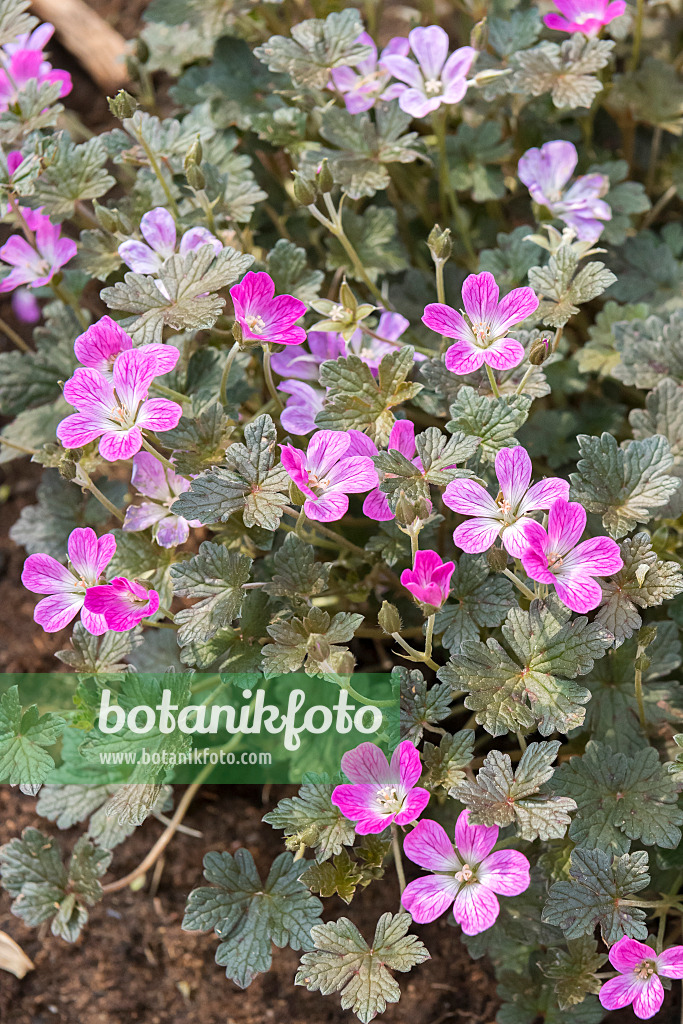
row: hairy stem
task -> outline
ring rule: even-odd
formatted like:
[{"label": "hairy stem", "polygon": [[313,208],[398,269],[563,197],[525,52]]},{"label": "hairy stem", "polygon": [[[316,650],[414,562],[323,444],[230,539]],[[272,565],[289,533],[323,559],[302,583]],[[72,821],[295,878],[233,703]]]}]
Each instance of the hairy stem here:
[{"label": "hairy stem", "polygon": [[175,473],[175,468],[172,462],[167,459],[150,444],[142,434],[142,445],[145,450],[151,454],[168,470]]},{"label": "hairy stem", "polygon": [[263,361],[264,375],[269,393],[272,399],[276,404],[278,413],[282,413],[283,406],[275,385],[271,365],[271,347],[268,343],[263,345]]},{"label": "hairy stem", "polygon": [[7,338],[13,342],[19,349],[28,354],[34,355],[33,351],[22,337],[8,324],[4,320],[0,319],[0,331],[5,334]]},{"label": "hairy stem", "polygon": [[495,398],[501,398],[500,393],[492,368],[485,362],[485,367],[488,378],[493,394]]},{"label": "hairy stem", "polygon": [[77,474],[75,478],[75,482],[84,489],[88,490],[105,509],[120,522],[123,523],[125,518],[124,514],[104,495],[94,483],[85,469],[79,464],[77,468]]},{"label": "hairy stem", "polygon": [[219,390],[219,403],[224,406],[227,404],[227,385],[231,367],[239,351],[239,346],[236,340],[228,354],[221,378]]},{"label": "hairy stem", "polygon": [[401,897],[406,887],[406,882],[402,859],[398,827],[393,821],[391,825],[392,843],[392,850],[394,858],[394,863],[399,885]]},{"label": "hairy stem", "polygon": [[642,664],[640,660],[645,652],[645,647],[638,646],[636,652],[634,682],[635,686],[635,694],[638,706],[639,719],[642,730],[646,732],[647,727],[644,702],[642,679]]},{"label": "hairy stem", "polygon": [[520,591],[527,598],[532,601],[536,599],[536,595],[521,581],[517,577],[513,572],[506,568],[507,569],[503,569],[503,573]]}]

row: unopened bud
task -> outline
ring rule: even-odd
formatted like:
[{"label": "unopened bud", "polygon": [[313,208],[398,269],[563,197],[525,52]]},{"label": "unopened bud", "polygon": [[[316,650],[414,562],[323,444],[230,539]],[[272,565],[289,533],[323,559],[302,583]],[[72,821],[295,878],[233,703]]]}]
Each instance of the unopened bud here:
[{"label": "unopened bud", "polygon": [[507,567],[508,559],[508,553],[502,548],[491,547],[487,552],[486,557],[489,566],[493,572],[501,572]]},{"label": "unopened bud", "polygon": [[395,514],[398,525],[404,527],[410,527],[418,517],[415,505],[406,495],[405,492],[402,491],[396,503]]},{"label": "unopened bud", "polygon": [[541,338],[536,340],[531,347],[529,354],[529,362],[533,365],[540,366],[547,358],[550,353],[550,346],[549,339],[545,338]]},{"label": "unopened bud", "polygon": [[307,497],[297,486],[294,482],[290,482],[289,487],[289,497],[292,504],[302,506],[307,499]]},{"label": "unopened bud", "polygon": [[117,230],[118,224],[118,219],[114,213],[98,203],[94,199],[93,206],[95,215],[100,226],[106,231],[113,233]]},{"label": "unopened bud", "polygon": [[308,656],[317,663],[325,662],[329,659],[331,652],[331,647],[328,641],[323,637],[320,636],[310,637],[307,647]]},{"label": "unopened bud", "polygon": [[650,658],[646,655],[642,653],[635,661],[635,669],[641,672],[646,671],[649,667],[651,663]]},{"label": "unopened bud", "polygon": [[150,51],[148,46],[142,38],[138,37],[135,44],[135,54],[140,63],[146,63],[148,60],[150,55]]},{"label": "unopened bud", "polygon": [[78,470],[78,465],[70,458],[63,458],[59,464],[58,470],[63,479],[70,481],[74,480],[76,478]]},{"label": "unopened bud", "polygon": [[111,113],[120,120],[132,117],[137,108],[137,104],[133,96],[124,90],[120,90],[115,97],[109,97],[107,100]]},{"label": "unopened bud", "polygon": [[203,157],[203,151],[200,139],[197,137],[185,157],[184,164],[185,171],[187,171],[190,166],[198,166],[201,164]]},{"label": "unopened bud", "polygon": [[344,309],[349,310],[355,313],[358,308],[358,303],[352,290],[346,281],[346,278],[342,282],[340,289],[340,302]]},{"label": "unopened bud", "polygon": [[644,649],[650,646],[656,638],[657,634],[657,624],[643,626],[638,633],[637,641],[638,647]]},{"label": "unopened bud", "polygon": [[445,262],[450,258],[452,250],[451,232],[448,228],[444,230],[437,223],[432,229],[428,237],[427,243],[429,247],[435,262]]},{"label": "unopened bud", "polygon": [[185,172],[187,181],[191,188],[197,191],[204,190],[206,183],[206,179],[200,167],[195,164],[189,164],[186,168]]},{"label": "unopened bud", "polygon": [[396,607],[385,599],[378,615],[378,622],[380,626],[387,634],[400,633],[402,626],[401,618]]},{"label": "unopened bud", "polygon": [[345,651],[336,663],[336,675],[349,677],[353,674],[355,667],[355,659],[353,655],[350,651]]},{"label": "unopened bud", "polygon": [[293,189],[296,200],[303,206],[309,206],[315,203],[317,196],[317,188],[315,183],[301,177],[298,172],[294,172],[294,178]]},{"label": "unopened bud", "polygon": [[323,194],[331,192],[334,187],[334,179],[327,158],[324,158],[316,175],[316,179],[319,190]]},{"label": "unopened bud", "polygon": [[235,320],[232,327],[232,334],[234,338],[238,345],[241,345],[243,340],[243,332],[242,327],[239,321]]},{"label": "unopened bud", "polygon": [[485,49],[488,34],[486,17],[475,24],[472,29],[470,35],[470,46],[479,52]]}]

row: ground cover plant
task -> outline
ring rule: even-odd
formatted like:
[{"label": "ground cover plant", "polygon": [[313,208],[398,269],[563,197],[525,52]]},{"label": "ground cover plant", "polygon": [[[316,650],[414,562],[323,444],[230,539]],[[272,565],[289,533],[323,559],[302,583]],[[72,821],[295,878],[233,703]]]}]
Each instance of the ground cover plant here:
[{"label": "ground cover plant", "polygon": [[[27,551],[22,581],[36,597],[35,629],[72,631],[58,658],[82,683],[70,719],[22,704],[15,689],[0,698],[0,782],[21,783],[45,821],[0,848],[0,879],[16,915],[71,942],[87,940],[88,908],[140,876],[171,841],[199,784],[174,794],[167,785],[44,784],[61,744],[67,762],[75,724],[88,736],[101,678],[135,669],[191,684],[194,672],[275,676],[300,671],[350,691],[355,671],[391,671],[401,690],[401,741],[390,761],[370,742],[344,754],[337,772],[312,776],[264,816],[284,844],[265,879],[247,849],[207,855],[204,878],[189,879],[184,928],[217,934],[216,961],[234,984],[246,988],[286,944],[302,953],[295,981],[368,1021],[400,999],[400,978],[429,958],[429,924],[445,914],[473,958],[488,957],[499,979],[499,1024],[590,1023],[629,1005],[640,1019],[658,1014],[683,969],[682,745],[679,628],[683,620],[683,224],[683,97],[680,13],[674,5],[574,0],[544,5],[466,0],[448,7],[274,3],[153,0],[129,63],[132,85],[109,101],[120,127],[92,137],[63,112],[72,81],[49,62],[50,26],[37,24],[24,0],[0,0],[0,203],[7,238],[0,248],[1,287],[33,339],[0,324],[13,349],[0,354],[0,462],[29,458],[44,468],[36,504],[25,509],[10,534]],[[116,849],[154,809],[174,814],[159,848],[133,878],[116,876]],[[402,905],[388,904],[371,935],[354,925],[354,909],[389,871],[398,874]],[[82,832],[69,859],[55,831],[77,825]]]}]

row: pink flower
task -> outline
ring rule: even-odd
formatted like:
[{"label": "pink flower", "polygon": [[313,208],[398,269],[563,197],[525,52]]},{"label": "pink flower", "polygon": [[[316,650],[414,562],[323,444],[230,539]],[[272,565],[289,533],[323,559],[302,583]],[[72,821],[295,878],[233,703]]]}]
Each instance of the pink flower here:
[{"label": "pink flower", "polygon": [[[133,341],[120,325],[106,314],[98,321],[90,326],[84,333],[77,337],[74,343],[74,350],[77,357],[84,366],[97,370],[106,377],[111,377],[116,358],[121,352],[133,349]],[[179,350],[171,345],[149,344],[140,347],[140,351],[144,351],[146,357],[155,356],[157,364],[157,376],[171,371],[175,366],[179,357]]]},{"label": "pink flower", "polygon": [[172,513],[171,506],[179,495],[190,489],[190,481],[172,471],[167,469],[149,452],[139,452],[134,456],[131,483],[140,494],[151,499],[139,505],[130,505],[126,510],[123,531],[137,532],[151,527],[154,540],[162,547],[171,548],[183,543],[188,539],[190,527],[198,527],[202,525],[197,519],[189,521]]},{"label": "pink flower", "polygon": [[509,370],[518,365],[524,357],[524,349],[519,342],[505,335],[512,326],[524,320],[537,309],[539,302],[533,290],[528,287],[514,289],[499,302],[499,289],[492,274],[485,272],[468,276],[463,285],[462,296],[467,318],[448,305],[437,303],[428,304],[421,319],[431,329],[444,336],[458,339],[448,350],[445,359],[446,367],[454,373],[464,375],[475,371],[485,363],[497,370]]},{"label": "pink flower", "polygon": [[548,28],[572,34],[578,32],[590,37],[598,35],[602,28],[618,17],[624,14],[627,6],[623,0],[560,0],[554,0],[556,6],[561,13],[552,12],[545,15],[543,21]]},{"label": "pink flower", "polygon": [[453,535],[454,544],[469,553],[478,553],[489,549],[500,535],[504,547],[513,557],[520,558],[528,546],[524,532],[526,524],[532,521],[528,514],[533,511],[547,509],[558,499],[569,499],[569,483],[558,478],[547,478],[531,486],[532,466],[530,457],[522,446],[500,449],[495,458],[495,469],[501,491],[495,501],[483,486],[471,479],[458,479],[448,484],[443,496],[444,504],[461,515],[476,517],[457,527]]},{"label": "pink flower", "polygon": [[608,1010],[620,1009],[632,1003],[635,1015],[641,1019],[648,1019],[658,1012],[663,1003],[664,991],[660,977],[683,979],[683,945],[673,946],[657,955],[651,947],[634,939],[624,936],[613,945],[609,952],[610,963],[620,974],[604,983],[599,991],[599,998],[603,1007]]},{"label": "pink flower", "polygon": [[84,607],[87,591],[98,585],[101,575],[115,553],[116,545],[115,538],[109,533],[98,539],[92,528],[75,528],[70,535],[67,544],[69,567],[63,565],[50,555],[38,553],[30,555],[26,560],[21,577],[23,584],[30,592],[49,595],[38,602],[34,611],[34,619],[47,632],[55,632],[63,628],[80,613],[83,627],[93,635],[100,635],[106,631],[107,627],[104,617]]},{"label": "pink flower", "polygon": [[412,569],[403,570],[400,579],[403,586],[420,602],[435,608],[441,607],[448,598],[451,577],[454,571],[455,566],[452,561],[444,563],[438,554],[431,550],[418,550],[415,555],[414,565]]},{"label": "pink flower", "polygon": [[[177,231],[174,219],[170,212],[163,207],[158,207],[143,215],[140,224],[140,230],[145,242],[134,240],[125,241],[118,248],[119,255],[125,264],[136,273],[148,275],[155,275],[162,269],[164,262],[176,252]],[[216,255],[222,250],[223,245],[207,228],[193,227],[182,235],[178,251],[183,256],[202,245],[211,244]]]},{"label": "pink flower", "polygon": [[500,828],[469,824],[469,812],[466,808],[458,817],[455,828],[455,851],[443,827],[434,821],[422,820],[404,839],[404,852],[408,858],[433,873],[408,883],[403,893],[402,902],[417,923],[432,922],[452,905],[455,919],[466,935],[475,935],[491,927],[497,919],[500,910],[497,895],[516,896],[525,891],[530,883],[529,862],[523,854],[514,850],[492,851],[498,838]]},{"label": "pink flower", "polygon": [[358,36],[356,43],[368,46],[372,53],[353,67],[339,67],[331,70],[330,75],[334,87],[343,97],[347,110],[353,114],[369,110],[374,106],[378,98],[390,99],[399,94],[390,90],[383,92],[391,76],[389,71],[382,67],[382,62],[388,55],[397,54],[405,56],[409,53],[410,45],[408,39],[401,37],[393,38],[383,50],[378,65],[378,51],[373,39],[368,33],[364,32]]},{"label": "pink flower", "polygon": [[602,598],[602,589],[593,577],[612,575],[624,566],[615,540],[602,536],[578,543],[586,524],[586,512],[579,503],[559,499],[550,507],[547,531],[538,523],[530,520],[524,528],[527,548],[521,557],[523,568],[531,579],[554,586],[561,601],[574,612],[585,613],[597,607]]},{"label": "pink flower", "polygon": [[466,77],[477,55],[477,51],[468,46],[461,47],[448,56],[449,42],[447,33],[440,26],[417,27],[409,33],[408,38],[412,52],[417,59],[417,64],[408,57],[397,53],[382,55],[379,66],[390,72],[401,84],[390,87],[388,99],[398,97],[400,108],[415,118],[423,118],[444,104],[453,104],[461,101],[467,91],[468,83]]},{"label": "pink flower", "polygon": [[142,619],[154,615],[159,607],[159,595],[157,591],[147,589],[137,581],[131,581],[123,577],[116,577],[108,585],[93,587],[88,590],[85,600],[85,609],[103,617],[106,623],[106,628],[116,632],[125,632],[137,626]]},{"label": "pink flower", "polygon": [[14,291],[11,302],[12,308],[16,317],[23,322],[29,324],[35,324],[41,319],[41,310],[37,299],[26,287],[20,287]]},{"label": "pink flower", "polygon": [[[423,472],[422,460],[416,455],[415,434],[414,424],[409,420],[398,420],[393,424],[386,450],[397,450]],[[395,518],[388,501],[387,494],[377,487],[368,494],[363,505],[363,514],[375,521],[389,521]],[[378,449],[367,436],[355,430],[351,430],[352,440],[352,446],[354,454],[374,456],[378,455]]]},{"label": "pink flower", "polygon": [[35,235],[35,249],[22,235],[12,235],[0,249],[0,260],[14,268],[0,283],[0,293],[9,292],[22,285],[28,285],[34,289],[50,282],[56,272],[76,255],[77,245],[73,240],[60,237],[60,227],[51,223],[49,216],[42,214],[40,210],[32,210],[20,208],[27,226]]},{"label": "pink flower", "polygon": [[12,43],[5,44],[2,49],[9,60],[5,60],[7,69],[0,70],[0,112],[6,111],[17,99],[20,92],[32,81],[36,81],[39,86],[45,83],[61,83],[59,96],[64,97],[72,90],[71,77],[68,72],[53,69],[51,64],[45,60],[43,50],[54,31],[54,27],[48,23],[40,25],[32,34],[25,33],[16,37]]},{"label": "pink flower", "polygon": [[287,380],[278,384],[277,390],[291,396],[287,399],[285,408],[281,414],[280,421],[284,430],[294,434],[304,436],[316,430],[315,419],[318,413],[322,411],[326,391],[311,386],[303,381],[295,380]]},{"label": "pink flower", "polygon": [[[381,313],[375,332],[379,337],[374,337],[368,334],[360,326],[354,333],[348,342],[347,351],[358,356],[372,371],[374,376],[378,376],[379,366],[383,357],[397,351],[397,346],[390,342],[398,340],[410,326],[409,321],[399,313],[384,312]],[[426,360],[425,355],[416,352],[413,360],[417,362]]]},{"label": "pink flower", "polygon": [[271,277],[266,273],[249,271],[239,283],[229,290],[234,306],[236,320],[240,324],[245,338],[264,343],[292,345],[299,345],[305,341],[307,332],[301,327],[295,326],[295,322],[306,312],[306,304],[290,295],[274,296],[275,285]]},{"label": "pink flower", "polygon": [[349,432],[325,430],[319,430],[311,439],[306,453],[290,445],[283,445],[281,460],[286,471],[298,488],[307,496],[303,508],[307,517],[315,521],[328,522],[340,519],[348,509],[348,494],[364,492],[378,485],[378,478],[372,459],[366,456],[346,455],[351,443]]},{"label": "pink flower", "polygon": [[319,381],[320,367],[323,362],[347,355],[346,343],[340,334],[330,332],[310,331],[306,337],[307,348],[287,348],[273,354],[271,361],[272,368],[280,377],[301,380]]},{"label": "pink flower", "polygon": [[174,402],[161,398],[148,399],[148,390],[153,379],[160,374],[156,352],[147,353],[145,346],[120,353],[114,363],[111,380],[96,369],[78,368],[64,386],[64,398],[79,411],[61,421],[57,428],[57,436],[65,448],[78,448],[100,437],[99,452],[106,461],[132,458],[142,447],[142,428],[162,431],[171,429],[176,426],[182,414],[182,407]]},{"label": "pink flower", "polygon": [[430,795],[427,790],[416,786],[421,774],[421,764],[418,751],[410,741],[403,741],[396,748],[389,763],[381,749],[373,743],[365,742],[342,756],[341,767],[351,784],[337,785],[330,798],[346,818],[355,822],[355,831],[360,835],[380,833],[393,822],[402,825],[415,821],[427,805]]},{"label": "pink flower", "polygon": [[577,150],[572,143],[561,140],[554,140],[543,145],[540,149],[532,148],[521,157],[518,166],[519,179],[528,187],[532,199],[574,230],[578,239],[592,242],[596,242],[604,227],[604,222],[612,218],[611,206],[601,198],[609,190],[609,178],[605,175],[596,173],[578,177],[568,189],[564,190],[575,169],[578,159]]}]

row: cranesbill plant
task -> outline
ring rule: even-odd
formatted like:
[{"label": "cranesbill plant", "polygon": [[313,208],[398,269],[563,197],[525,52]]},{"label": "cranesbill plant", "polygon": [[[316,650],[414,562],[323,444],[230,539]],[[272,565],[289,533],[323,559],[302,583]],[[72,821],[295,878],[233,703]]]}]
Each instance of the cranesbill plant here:
[{"label": "cranesbill plant", "polygon": [[[365,1023],[400,999],[399,977],[429,958],[430,923],[446,914],[453,927],[438,945],[461,942],[497,976],[501,1024],[596,1024],[608,1010],[630,1006],[641,1019],[672,1005],[667,990],[681,978],[682,699],[679,682],[683,543],[682,84],[676,27],[666,7],[606,0],[558,0],[556,12],[527,1],[454,5],[440,25],[410,0],[385,18],[381,5],[316,4],[316,18],[292,4],[152,2],[129,70],[132,86],[109,100],[113,124],[92,139],[63,114],[72,82],[49,62],[50,25],[38,25],[24,0],[0,0],[0,209],[7,236],[0,250],[0,292],[13,296],[0,357],[0,462],[32,460],[45,470],[35,499],[10,530],[26,553],[22,584],[36,596],[35,628],[60,633],[56,658],[80,676],[79,700],[66,717],[23,708],[15,687],[0,699],[0,782],[21,782],[44,819],[83,828],[68,865],[50,835],[32,828],[0,848],[0,874],[16,915],[71,942],[83,932],[90,907],[141,878],[171,840],[202,780],[189,787],[153,852],[130,874],[111,866],[116,845],[170,800],[168,787],[118,784],[85,807],[74,784],[44,785],[67,727],[87,749],[95,743],[90,700],[109,679],[143,666],[190,698],[195,673],[306,673],[352,693],[354,671],[391,671],[401,691],[401,742],[390,759],[368,741],[276,803],[263,820],[283,834],[285,849],[262,880],[247,850],[214,850],[205,860],[206,888],[190,877],[184,927],[219,935],[218,962],[241,988],[271,966],[274,945],[303,950],[295,984],[332,996]],[[382,907],[374,934],[361,934],[352,919],[360,902]]]}]

